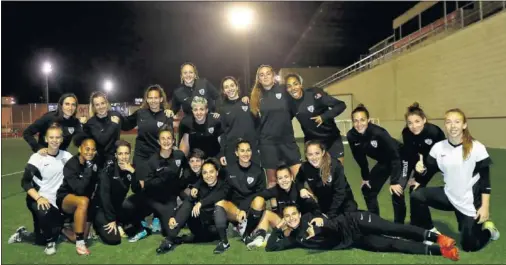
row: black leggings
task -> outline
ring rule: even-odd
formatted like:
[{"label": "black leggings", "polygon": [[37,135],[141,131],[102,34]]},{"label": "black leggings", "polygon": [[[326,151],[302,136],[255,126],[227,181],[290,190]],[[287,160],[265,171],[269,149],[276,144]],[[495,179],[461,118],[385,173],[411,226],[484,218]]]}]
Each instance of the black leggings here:
[{"label": "black leggings", "polygon": [[[372,169],[370,173],[370,179],[369,183],[371,187],[370,189],[366,184],[361,188],[364,198],[365,202],[367,206],[368,211],[375,214],[380,215],[380,211],[378,201],[378,195],[386,181],[392,172],[390,164],[381,163],[377,163]],[[406,212],[406,205],[404,195],[398,196],[392,193],[392,201],[394,212],[394,221],[397,223],[404,223]],[[401,176],[400,182],[401,186],[405,187],[407,182],[407,178],[405,176]]]},{"label": "black leggings", "polygon": [[56,241],[59,235],[62,228],[63,223],[63,219],[61,214],[59,210],[51,204],[49,210],[42,210],[37,208],[37,202],[27,195],[26,200],[26,204],[32,215],[34,227],[35,241],[36,244],[43,244]]},{"label": "black leggings", "polygon": [[213,208],[201,208],[199,217],[192,217],[191,212],[195,204],[189,200],[185,200],[177,211],[175,219],[178,224],[174,229],[170,229],[168,237],[171,241],[177,236],[182,228],[187,224],[189,229],[195,237],[195,242],[210,242],[219,239],[219,235],[218,235],[214,221]]},{"label": "black leggings", "polygon": [[160,220],[163,235],[167,237],[169,230],[168,222],[171,217],[174,217],[176,211],[177,205],[177,197],[173,196],[168,201],[162,202],[153,199],[149,197],[142,193],[138,193],[130,196],[124,201],[123,205],[125,218],[125,222],[133,225],[136,232],[140,232],[142,230],[141,225],[141,221],[147,216],[153,212]]},{"label": "black leggings", "polygon": [[[109,234],[105,226],[110,222],[106,219],[104,210],[102,208],[98,208],[95,214],[94,223],[93,221],[94,228],[97,233],[103,242],[104,244],[111,245],[117,245],[121,243],[121,237],[119,231],[113,232],[115,231],[111,231]],[[121,222],[120,220],[122,219],[119,214],[118,217],[116,221],[116,225],[119,226]]]},{"label": "black leggings", "polygon": [[[388,221],[373,213],[360,211],[362,212],[351,213],[357,223],[362,235],[359,240],[355,242],[354,247],[360,248],[365,250],[381,252],[396,252],[412,254],[429,254],[429,248],[423,242],[429,231],[415,226],[400,224]],[[435,246],[430,254],[435,255],[440,255],[439,247]],[[385,236],[399,237],[403,239],[387,237]]]},{"label": "black leggings", "polygon": [[[455,208],[448,199],[444,191],[444,187],[430,187],[418,189],[411,194],[412,199],[416,206],[417,207],[432,207],[439,210],[448,211],[454,211],[457,219],[460,232],[461,247],[465,251],[477,251],[484,247],[489,242],[491,234],[487,229],[482,230],[482,225],[477,223],[477,221],[472,217],[465,215]],[[434,227],[431,216],[430,212],[412,212],[415,216],[411,219],[413,224],[426,229],[430,229]],[[475,196],[482,196],[479,194],[475,194]]]}]

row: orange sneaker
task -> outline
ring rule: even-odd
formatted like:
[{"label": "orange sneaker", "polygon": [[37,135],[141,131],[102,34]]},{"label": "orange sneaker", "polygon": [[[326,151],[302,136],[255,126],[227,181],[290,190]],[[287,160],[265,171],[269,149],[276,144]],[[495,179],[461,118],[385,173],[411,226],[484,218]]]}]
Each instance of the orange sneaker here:
[{"label": "orange sneaker", "polygon": [[78,255],[90,255],[90,252],[86,245],[81,243],[76,243],[76,250]]},{"label": "orange sneaker", "polygon": [[439,236],[438,234],[437,242],[440,246],[441,248],[445,248],[449,249],[454,247],[456,244],[455,240],[449,237],[442,234],[440,234]]},{"label": "orange sneaker", "polygon": [[449,259],[453,261],[457,261],[461,258],[459,256],[459,252],[458,248],[454,246],[450,248],[443,248],[441,245],[440,247],[442,256]]}]

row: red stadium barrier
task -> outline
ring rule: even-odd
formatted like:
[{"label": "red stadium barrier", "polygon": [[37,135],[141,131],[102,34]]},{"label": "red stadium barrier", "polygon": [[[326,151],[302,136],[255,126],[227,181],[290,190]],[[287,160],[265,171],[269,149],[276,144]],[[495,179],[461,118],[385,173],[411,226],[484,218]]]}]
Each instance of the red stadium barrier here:
[{"label": "red stadium barrier", "polygon": [[[444,25],[445,23],[445,18],[443,17],[426,26],[419,30],[407,36],[396,42],[395,41],[394,47],[395,49],[399,48],[412,41],[422,37],[426,35],[427,33],[432,31]],[[447,22],[447,23],[452,21],[456,19],[457,13],[457,11],[454,11],[446,16]]]}]

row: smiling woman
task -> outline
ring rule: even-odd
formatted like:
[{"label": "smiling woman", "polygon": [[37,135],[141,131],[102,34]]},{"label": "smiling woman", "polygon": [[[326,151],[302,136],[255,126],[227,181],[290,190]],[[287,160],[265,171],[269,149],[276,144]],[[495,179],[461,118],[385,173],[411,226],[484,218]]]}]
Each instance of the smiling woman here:
[{"label": "smiling woman", "polygon": [[191,103],[192,111],[192,115],[185,116],[180,123],[179,132],[181,136],[181,141],[179,147],[187,156],[190,151],[196,148],[200,149],[204,152],[206,157],[216,157],[220,156],[220,148],[221,137],[223,133],[222,130],[221,120],[214,117],[213,115],[209,114],[208,104],[207,100],[203,97],[196,96]]},{"label": "smiling woman", "polygon": [[[72,141],[73,136],[81,132],[82,132],[82,126],[80,122],[76,117],[76,111],[78,102],[77,98],[74,94],[68,93],[61,96],[58,102],[58,109],[55,111],[50,111],[34,122],[34,123],[27,127],[23,133],[23,137],[28,143],[33,151],[43,155],[47,155],[47,142],[45,142],[45,135],[47,130],[52,124],[56,122],[62,127],[63,135],[63,140],[59,149],[66,150]],[[38,133],[39,134],[38,141],[33,136]]]}]

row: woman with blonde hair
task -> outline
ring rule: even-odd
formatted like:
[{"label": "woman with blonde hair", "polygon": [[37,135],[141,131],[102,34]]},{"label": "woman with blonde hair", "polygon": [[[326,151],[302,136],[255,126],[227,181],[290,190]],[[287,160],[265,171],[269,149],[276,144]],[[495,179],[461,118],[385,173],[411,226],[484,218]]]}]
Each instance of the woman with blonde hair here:
[{"label": "woman with blonde hair", "polygon": [[191,115],[192,111],[191,103],[196,96],[203,97],[208,101],[209,109],[212,113],[216,111],[216,103],[215,101],[219,99],[219,92],[206,78],[199,78],[197,67],[192,62],[186,62],[181,65],[181,77],[180,75],[181,85],[177,88],[176,88],[172,96],[172,105],[171,112],[174,116],[181,108],[184,114]]},{"label": "woman with blonde hair", "polygon": [[185,116],[180,123],[179,130],[181,141],[179,147],[180,150],[184,152],[187,157],[192,149],[198,148],[204,151],[206,157],[218,157],[220,153],[220,139],[222,132],[221,120],[214,117],[208,113],[208,101],[203,97],[196,96],[191,103],[192,111],[192,115]]},{"label": "woman with blonde hair", "polygon": [[262,167],[266,169],[268,185],[268,187],[272,187],[276,185],[276,169],[282,162],[290,167],[291,174],[296,175],[300,166],[301,160],[300,152],[295,140],[294,133],[291,120],[294,116],[291,106],[291,98],[288,94],[284,85],[279,84],[275,80],[275,74],[273,68],[268,65],[261,65],[257,71],[255,84],[251,93],[250,100],[250,107],[251,111],[255,117],[259,118],[257,133],[258,131],[260,156]]},{"label": "woman with blonde hair", "polygon": [[114,158],[115,151],[115,143],[120,137],[123,116],[119,113],[111,110],[110,104],[105,93],[97,91],[91,94],[89,106],[89,119],[83,126],[83,133],[75,137],[90,138],[94,139],[96,143],[97,153],[96,159],[99,169],[103,168],[105,162]]},{"label": "woman with blonde hair", "polygon": [[[499,240],[500,233],[493,222],[489,220],[490,212],[490,194],[491,190],[490,179],[490,166],[492,162],[485,146],[471,136],[468,126],[467,119],[463,111],[459,109],[450,109],[445,114],[445,129],[448,138],[435,144],[430,151],[426,164],[422,162],[416,165],[416,171],[423,176],[434,169],[442,171],[444,178],[444,186],[419,188],[411,194],[412,201],[419,207],[426,207],[430,206],[439,210],[455,212],[460,232],[461,247],[465,251],[477,251],[481,249],[491,240]],[[412,212],[412,224],[428,229],[434,228],[430,212]]]}]

